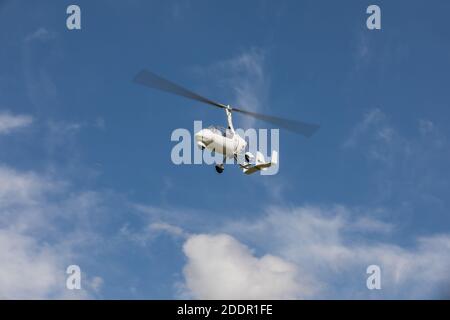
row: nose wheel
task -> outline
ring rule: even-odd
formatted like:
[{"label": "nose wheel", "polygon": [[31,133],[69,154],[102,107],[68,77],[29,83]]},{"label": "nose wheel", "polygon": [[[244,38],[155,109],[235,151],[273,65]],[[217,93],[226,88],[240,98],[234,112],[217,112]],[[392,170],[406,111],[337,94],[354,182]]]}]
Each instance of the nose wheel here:
[{"label": "nose wheel", "polygon": [[224,169],[224,164],[219,164],[221,165],[217,165],[215,166],[216,172],[220,174],[223,173]]}]

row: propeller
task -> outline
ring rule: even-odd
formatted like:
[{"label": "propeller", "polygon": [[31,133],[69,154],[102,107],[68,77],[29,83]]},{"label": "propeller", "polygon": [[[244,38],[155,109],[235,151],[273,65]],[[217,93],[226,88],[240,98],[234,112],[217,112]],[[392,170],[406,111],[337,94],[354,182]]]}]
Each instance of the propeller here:
[{"label": "propeller", "polygon": [[217,107],[224,109],[228,109],[233,112],[237,112],[264,121],[268,122],[293,132],[309,137],[313,135],[319,128],[319,125],[302,122],[264,114],[249,111],[238,108],[228,106],[214,101],[204,97],[168,80],[161,77],[145,69],[141,71],[134,77],[133,81],[144,86],[156,89],[177,95]]}]

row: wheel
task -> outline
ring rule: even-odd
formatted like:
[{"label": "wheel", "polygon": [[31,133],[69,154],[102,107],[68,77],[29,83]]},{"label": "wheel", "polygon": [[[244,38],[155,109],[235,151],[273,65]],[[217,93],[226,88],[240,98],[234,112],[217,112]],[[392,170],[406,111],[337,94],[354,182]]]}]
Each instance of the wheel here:
[{"label": "wheel", "polygon": [[215,168],[217,173],[221,174],[221,172],[222,174],[224,170],[224,166],[222,165],[216,165]]}]

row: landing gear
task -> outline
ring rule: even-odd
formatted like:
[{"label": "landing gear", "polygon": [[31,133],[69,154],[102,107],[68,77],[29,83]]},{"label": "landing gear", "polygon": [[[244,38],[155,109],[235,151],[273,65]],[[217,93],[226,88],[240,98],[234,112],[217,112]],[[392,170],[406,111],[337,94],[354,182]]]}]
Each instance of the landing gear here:
[{"label": "landing gear", "polygon": [[217,165],[215,166],[216,172],[220,174],[223,173],[224,169],[224,164],[219,164],[221,165]]}]

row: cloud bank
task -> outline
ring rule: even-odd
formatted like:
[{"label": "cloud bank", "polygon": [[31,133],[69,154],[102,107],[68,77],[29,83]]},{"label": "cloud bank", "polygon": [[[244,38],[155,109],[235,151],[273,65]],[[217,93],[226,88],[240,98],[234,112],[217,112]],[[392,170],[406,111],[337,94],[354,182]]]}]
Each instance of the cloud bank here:
[{"label": "cloud bank", "polygon": [[[450,234],[426,236],[415,238],[411,246],[401,246],[389,241],[389,235],[396,227],[370,217],[362,211],[341,206],[326,208],[314,206],[290,208],[272,208],[261,220],[232,222],[224,228],[228,233],[208,234],[199,234],[192,236],[184,243],[183,251],[187,258],[187,262],[184,268],[184,293],[192,297],[202,299],[266,299],[341,298],[345,299],[392,298],[428,298],[438,295],[449,282],[450,258]],[[371,291],[366,288],[367,268],[371,264],[379,265],[382,273],[382,290]],[[259,258],[245,245],[236,239],[250,243],[261,251],[270,253]]]},{"label": "cloud bank", "polygon": [[[89,227],[87,214],[99,212],[100,196],[94,192],[73,190],[68,182],[54,173],[50,174],[16,169],[8,165],[0,163],[0,299],[91,298],[99,291],[103,280],[99,277],[91,277],[83,272],[83,285],[85,289],[72,291],[66,289],[66,266],[83,260],[76,250],[93,242],[95,235]],[[0,133],[9,133],[17,129],[31,125],[33,118],[28,115],[14,115],[3,112],[0,116]]]}]

